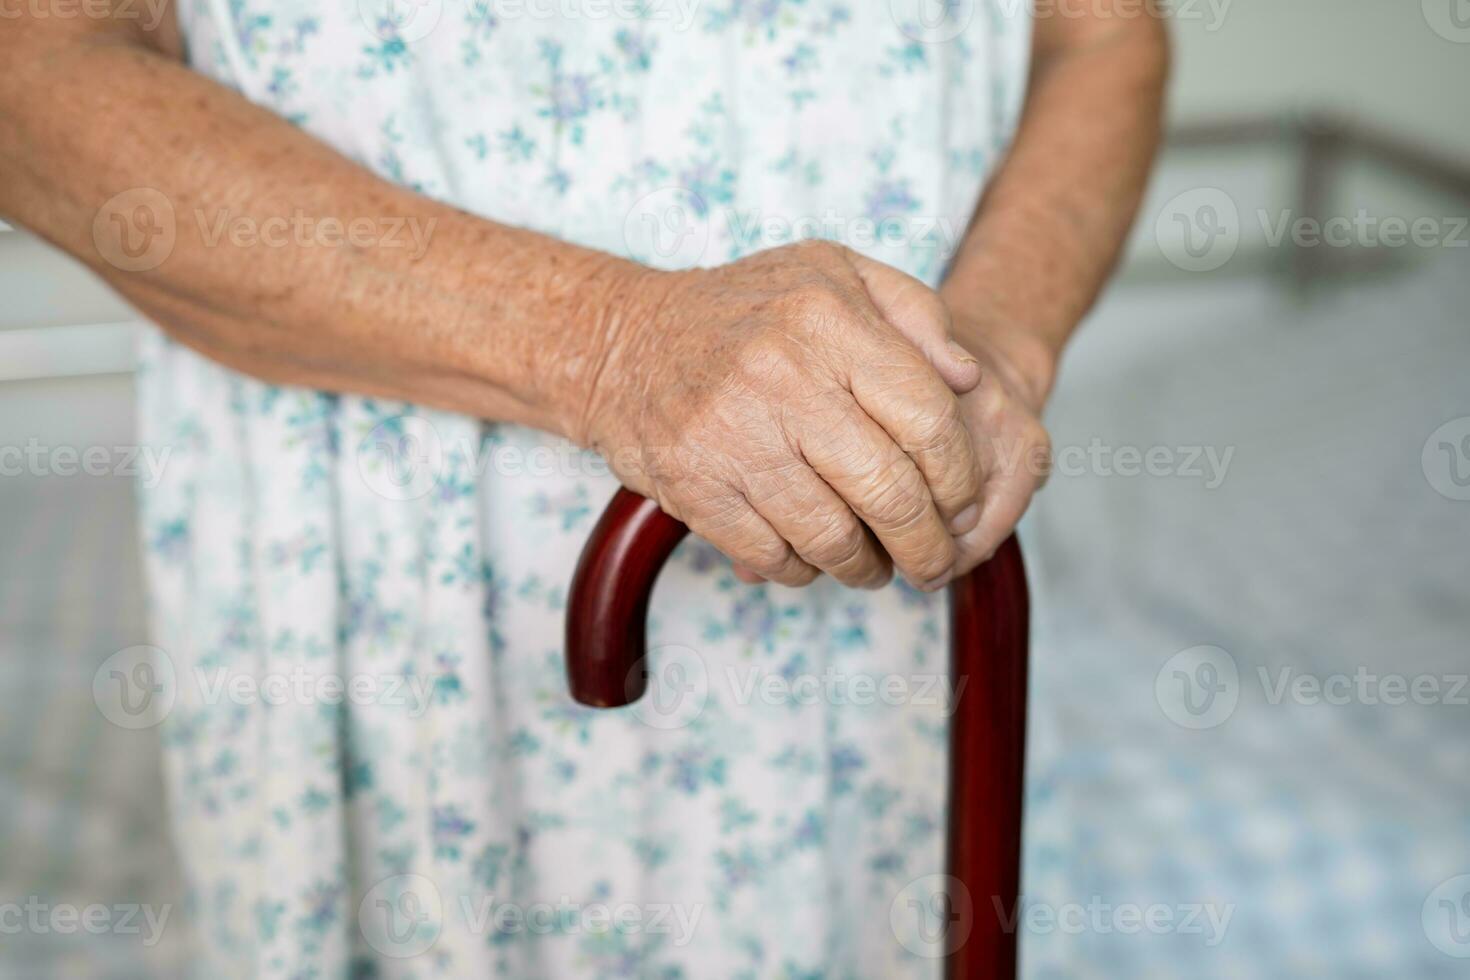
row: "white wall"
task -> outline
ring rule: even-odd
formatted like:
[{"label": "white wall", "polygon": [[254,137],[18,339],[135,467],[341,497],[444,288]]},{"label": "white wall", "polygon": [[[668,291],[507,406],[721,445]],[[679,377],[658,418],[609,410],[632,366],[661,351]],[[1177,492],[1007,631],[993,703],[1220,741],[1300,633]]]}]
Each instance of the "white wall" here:
[{"label": "white wall", "polygon": [[[1171,114],[1176,122],[1223,114],[1323,109],[1337,110],[1470,159],[1470,0],[1171,0],[1175,8],[1176,71]],[[1462,28],[1454,29],[1449,15],[1457,9]],[[1436,32],[1434,24],[1452,37],[1454,41]]]}]

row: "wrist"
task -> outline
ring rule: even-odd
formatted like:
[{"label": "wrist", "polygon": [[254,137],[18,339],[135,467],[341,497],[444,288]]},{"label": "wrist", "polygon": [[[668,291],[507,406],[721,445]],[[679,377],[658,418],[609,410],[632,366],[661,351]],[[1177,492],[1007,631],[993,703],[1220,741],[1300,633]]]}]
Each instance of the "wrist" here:
[{"label": "wrist", "polygon": [[[506,418],[558,435],[582,446],[595,446],[593,423],[609,389],[607,374],[625,359],[620,353],[641,330],[652,271],[634,262],[520,229],[495,229],[493,242],[477,236],[453,251],[470,258],[460,271],[439,279],[437,292],[473,298],[465,330],[425,331],[447,337],[448,346],[437,346],[436,363],[491,392],[485,407],[472,412],[488,418]],[[498,411],[498,400],[511,403],[513,412]]]},{"label": "wrist", "polygon": [[947,289],[940,291],[951,313],[955,340],[987,363],[990,369],[1002,372],[1006,382],[1024,396],[1031,408],[1039,413],[1053,389],[1060,353],[1059,347],[1050,340],[1048,333],[1018,317],[1009,316],[990,303],[966,301]]},{"label": "wrist", "polygon": [[646,364],[655,352],[648,340],[657,335],[660,306],[670,287],[671,274],[611,256],[599,256],[580,278],[575,325],[566,350],[550,355],[559,359],[560,369],[549,368],[549,372],[561,378],[560,390],[552,395],[558,410],[558,432],[578,445],[605,453],[611,451],[628,436],[620,430],[630,413],[625,409],[629,395],[636,396]]}]

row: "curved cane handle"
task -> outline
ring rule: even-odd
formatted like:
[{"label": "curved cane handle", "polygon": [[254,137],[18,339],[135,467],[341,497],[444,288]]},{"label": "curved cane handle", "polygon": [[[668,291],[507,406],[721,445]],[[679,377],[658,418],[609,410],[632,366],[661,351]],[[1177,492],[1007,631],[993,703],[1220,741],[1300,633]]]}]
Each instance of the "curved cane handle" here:
[{"label": "curved cane handle", "polygon": [[655,502],[626,489],[620,489],[594,528],[578,562],[569,593],[566,626],[566,654],[570,691],[576,701],[593,707],[618,707],[636,702],[646,690],[645,658],[647,609],[656,578],[675,547],[689,532],[684,524],[664,513]]},{"label": "curved cane handle", "polygon": [[[946,976],[951,980],[1015,977],[1016,973],[1016,903],[1019,896],[1029,614],[1025,574],[1019,546],[1012,536],[991,561],[950,585],[952,687],[956,700],[950,726],[950,794],[947,838],[950,918],[947,928]],[[577,565],[568,599],[566,654],[571,693],[578,702],[595,707],[617,707],[635,702],[645,692],[646,614],[657,574],[688,529],[653,502],[622,488],[597,523]]]}]

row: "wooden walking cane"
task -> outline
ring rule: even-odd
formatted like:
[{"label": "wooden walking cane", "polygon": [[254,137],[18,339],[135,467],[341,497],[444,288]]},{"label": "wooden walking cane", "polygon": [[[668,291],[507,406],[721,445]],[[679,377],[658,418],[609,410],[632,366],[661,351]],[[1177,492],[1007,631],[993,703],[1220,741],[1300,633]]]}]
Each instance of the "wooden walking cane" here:
[{"label": "wooden walking cane", "polygon": [[[951,720],[947,859],[949,920],[946,935],[946,977],[950,980],[1009,980],[1016,976],[1018,915],[1029,611],[1024,569],[1018,544],[1012,536],[991,561],[950,585],[951,655],[957,701]],[[579,702],[600,708],[633,704],[645,691],[646,616],[656,576],[688,529],[649,500],[625,489],[619,491],[594,529],[577,566],[568,600],[566,651],[571,694]]]}]

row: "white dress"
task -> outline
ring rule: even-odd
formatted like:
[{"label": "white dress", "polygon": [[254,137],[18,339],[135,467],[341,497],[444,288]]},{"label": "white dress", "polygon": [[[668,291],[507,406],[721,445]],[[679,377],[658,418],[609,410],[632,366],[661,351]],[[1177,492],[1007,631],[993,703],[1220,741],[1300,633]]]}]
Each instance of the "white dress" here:
[{"label": "white dress", "polygon": [[[162,482],[144,490],[143,516],[171,806],[207,976],[603,978],[911,977],[937,975],[927,876],[943,870],[947,655],[941,601],[898,585],[864,594],[823,582],[804,590],[739,585],[722,555],[695,539],[679,548],[656,593],[650,634],[656,699],[638,711],[596,712],[573,705],[566,694],[560,641],[565,592],[578,550],[616,483],[589,458],[538,432],[385,401],[262,384],[151,334],[140,379],[144,436],[171,452]],[[390,179],[483,216],[660,265],[719,264],[796,237],[829,236],[937,284],[1020,111],[1029,43],[1024,4],[987,0],[940,5],[924,0],[569,0],[484,3],[469,0],[193,0],[180,5],[191,64]]]}]

